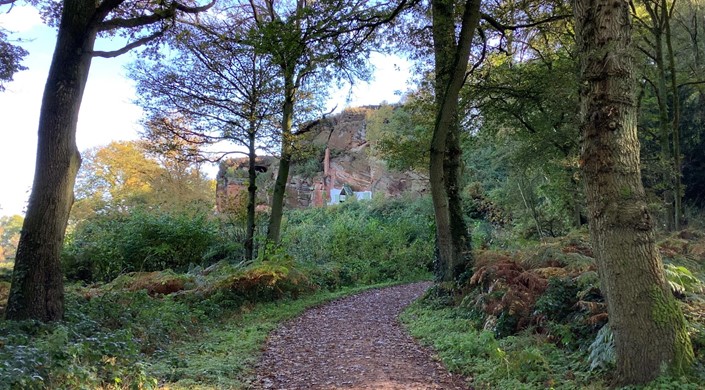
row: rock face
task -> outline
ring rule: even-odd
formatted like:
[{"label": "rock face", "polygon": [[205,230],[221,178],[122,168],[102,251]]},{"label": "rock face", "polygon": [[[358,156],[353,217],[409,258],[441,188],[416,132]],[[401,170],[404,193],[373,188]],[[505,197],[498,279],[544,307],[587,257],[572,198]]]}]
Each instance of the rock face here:
[{"label": "rock face", "polygon": [[[380,194],[386,197],[397,197],[407,193],[419,194],[426,193],[428,186],[427,176],[412,171],[402,172],[390,171],[386,166],[385,162],[372,156],[366,136],[367,117],[379,107],[349,108],[329,118],[324,118],[300,140],[301,149],[307,149],[306,157],[298,157],[292,161],[289,180],[287,184],[286,205],[291,208],[301,208],[336,203],[341,199],[340,194],[345,195],[345,188],[356,193],[358,198]],[[218,175],[217,200],[218,209],[222,211],[233,198],[245,193],[247,184],[247,158],[225,160],[221,165]],[[258,204],[268,204],[272,186],[276,177],[278,160],[270,156],[258,157]]]}]

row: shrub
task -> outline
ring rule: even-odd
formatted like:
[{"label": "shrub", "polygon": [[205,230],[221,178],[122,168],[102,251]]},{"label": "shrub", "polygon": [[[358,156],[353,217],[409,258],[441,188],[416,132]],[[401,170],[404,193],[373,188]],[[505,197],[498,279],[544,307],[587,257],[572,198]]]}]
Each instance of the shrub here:
[{"label": "shrub", "polygon": [[325,288],[336,288],[342,285],[369,284],[387,281],[398,281],[427,276],[432,263],[434,239],[434,230],[432,209],[428,199],[397,199],[393,200],[376,200],[369,202],[352,202],[339,206],[301,210],[288,213],[282,236],[282,247],[299,264],[310,270],[313,283]]},{"label": "shrub", "polygon": [[616,360],[613,335],[609,324],[605,324],[597,333],[596,337],[589,347],[589,355],[588,360],[590,364],[590,369],[593,370],[597,368],[605,369],[613,366]]},{"label": "shrub", "polygon": [[298,268],[293,259],[280,248],[276,249],[270,247],[269,254],[263,253],[263,258],[254,262],[239,272],[233,274],[221,280],[215,284],[214,289],[224,291],[232,295],[234,299],[252,302],[265,302],[288,297],[296,298],[302,293],[315,290],[305,272]]},{"label": "shrub", "polygon": [[572,278],[566,277],[554,277],[548,279],[548,285],[545,291],[537,301],[535,307],[535,313],[546,317],[548,320],[562,322],[572,315],[574,311],[574,307],[578,300],[578,296],[579,288]]},{"label": "shrub", "polygon": [[72,389],[95,388],[108,385],[147,389],[156,388],[157,381],[146,374],[145,367],[139,361],[140,355],[138,345],[129,329],[116,330],[109,332],[102,331],[97,322],[86,316],[77,316],[70,323],[46,325],[30,321],[0,323],[0,342],[4,347],[0,349],[0,383],[8,388],[37,389]]},{"label": "shrub", "polygon": [[[129,213],[111,213],[103,215],[97,215],[78,224],[67,240],[63,250],[62,259],[67,277],[71,280],[97,281],[108,281],[125,272],[164,270],[170,268],[180,272],[186,271],[191,264],[203,264],[205,255],[219,242],[218,223],[204,213],[192,215],[139,210]],[[218,260],[212,256],[211,261]]]},{"label": "shrub", "polygon": [[581,361],[581,356],[571,355],[557,348],[554,344],[546,343],[544,338],[534,335],[527,331],[499,339],[492,332],[476,328],[472,313],[468,313],[464,307],[451,307],[435,302],[438,298],[432,294],[427,294],[426,298],[412,304],[402,313],[401,320],[413,336],[434,348],[444,365],[451,371],[466,376],[471,383],[469,387],[477,389],[532,389],[555,388],[567,389],[590,388],[604,388],[599,379],[599,373],[586,371]]}]

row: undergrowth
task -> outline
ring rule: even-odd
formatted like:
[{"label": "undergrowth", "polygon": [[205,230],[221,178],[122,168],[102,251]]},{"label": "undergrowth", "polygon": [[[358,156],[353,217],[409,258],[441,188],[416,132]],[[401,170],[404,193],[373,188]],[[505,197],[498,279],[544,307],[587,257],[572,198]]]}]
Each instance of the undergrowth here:
[{"label": "undergrowth", "polygon": [[[435,348],[442,362],[452,371],[465,375],[475,389],[609,389],[615,362],[614,342],[608,322],[607,306],[602,296],[592,252],[584,234],[577,233],[518,251],[476,251],[473,277],[453,292],[432,289],[424,299],[410,306],[401,318],[414,337]],[[627,389],[705,389],[705,301],[702,263],[705,259],[705,236],[697,232],[683,231],[668,237],[658,244],[665,263],[665,275],[673,293],[678,299],[688,322],[690,336],[696,356],[696,363],[690,376],[677,378],[662,376],[648,385]]]},{"label": "undergrowth", "polygon": [[[70,284],[67,290],[65,321],[51,324],[28,321],[0,321],[0,389],[184,389],[188,388],[211,389],[244,388],[268,332],[281,321],[293,317],[310,306],[369,287],[428,279],[432,249],[432,219],[429,205],[420,201],[377,201],[323,209],[314,209],[289,213],[283,233],[283,245],[260,248],[256,261],[240,261],[240,256],[222,253],[218,263],[208,256],[208,246],[224,249],[230,246],[213,241],[218,236],[216,224],[202,216],[193,220],[138,213],[125,218],[101,220],[77,230],[66,245],[64,265],[72,276],[92,284]],[[181,239],[193,225],[201,229],[188,242]],[[8,289],[9,283],[0,282],[0,293]],[[160,243],[160,232],[171,232]],[[222,234],[220,240],[227,240],[230,235]]]},{"label": "undergrowth", "polygon": [[525,333],[519,333],[513,336],[497,338],[492,331],[478,328],[478,318],[472,313],[460,307],[450,307],[436,302],[428,296],[425,300],[414,303],[403,313],[401,319],[412,335],[423,343],[432,346],[437,352],[441,360],[450,371],[464,375],[471,380],[471,385],[477,389],[542,389],[546,388],[567,389],[601,389],[605,388],[599,373],[580,369],[581,358],[578,353],[564,351],[542,337]]},{"label": "undergrowth", "polygon": [[34,321],[0,321],[0,389],[154,389],[158,388],[179,389],[240,389],[246,387],[249,375],[267,335],[280,322],[298,315],[307,308],[326,301],[366,289],[394,284],[390,282],[380,285],[343,288],[334,292],[322,291],[296,299],[289,295],[266,302],[239,299],[232,291],[221,291],[206,297],[196,293],[186,295],[150,296],[146,290],[130,291],[104,291],[100,295],[81,289],[74,289],[68,294],[66,319],[62,323],[44,324]]}]

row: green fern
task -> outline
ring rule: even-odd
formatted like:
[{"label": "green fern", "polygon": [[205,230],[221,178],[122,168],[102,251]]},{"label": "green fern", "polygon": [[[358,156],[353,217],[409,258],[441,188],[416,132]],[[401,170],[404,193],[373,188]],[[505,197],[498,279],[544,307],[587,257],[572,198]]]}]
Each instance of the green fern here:
[{"label": "green fern", "polygon": [[665,264],[665,274],[670,287],[673,292],[680,295],[688,293],[698,293],[703,292],[703,282],[698,278],[692,274],[692,272],[683,266],[677,266],[673,264]]},{"label": "green fern", "polygon": [[606,369],[615,363],[615,351],[613,334],[608,324],[606,324],[599,330],[595,339],[589,347],[589,355],[588,360],[590,363],[590,369],[591,371],[597,368]]}]

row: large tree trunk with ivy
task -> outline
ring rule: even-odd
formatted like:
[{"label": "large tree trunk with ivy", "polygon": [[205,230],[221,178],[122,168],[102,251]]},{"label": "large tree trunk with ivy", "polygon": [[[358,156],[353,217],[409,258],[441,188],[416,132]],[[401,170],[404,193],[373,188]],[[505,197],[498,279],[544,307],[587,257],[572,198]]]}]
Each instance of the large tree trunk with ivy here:
[{"label": "large tree trunk with ivy", "polygon": [[574,5],[578,49],[581,63],[580,86],[582,145],[581,159],[590,223],[590,232],[600,277],[602,291],[608,304],[609,322],[614,334],[617,362],[616,381],[618,385],[641,383],[653,380],[665,366],[674,374],[680,374],[690,366],[693,360],[693,353],[682,313],[667,285],[661,260],[655,244],[653,221],[649,214],[641,178],[636,122],[637,118],[633,57],[631,51],[631,25],[628,2],[624,0],[577,0]]},{"label": "large tree trunk with ivy", "polygon": [[64,311],[63,275],[61,269],[60,254],[70,210],[73,202],[73,187],[80,163],[75,137],[78,114],[91,62],[91,54],[97,31],[89,27],[96,7],[92,2],[76,1],[65,1],[55,51],[44,92],[39,122],[37,157],[33,185],[18,247],[6,316],[10,320],[35,319],[43,321],[54,321],[62,319]]},{"label": "large tree trunk with ivy", "polygon": [[248,169],[248,198],[246,224],[245,254],[246,260],[253,260],[254,256],[254,237],[255,229],[256,207],[256,193],[257,189],[256,182],[257,177],[256,164],[256,138],[257,132],[256,125],[253,120],[251,120],[248,135],[248,146],[249,152],[248,156],[249,160]]},{"label": "large tree trunk with ivy", "polygon": [[291,159],[292,157],[291,152],[292,132],[296,86],[293,69],[284,69],[284,90],[285,96],[282,113],[281,138],[282,143],[280,160],[272,198],[271,212],[268,227],[268,241],[276,243],[279,242],[284,203]]},{"label": "large tree trunk with ivy", "polygon": [[456,41],[455,26],[455,2],[451,0],[432,0],[434,53],[436,64],[435,92],[436,96],[436,119],[431,144],[429,173],[436,225],[437,246],[436,277],[441,282],[455,281],[464,272],[467,265],[464,257],[468,241],[464,224],[458,189],[459,181],[460,153],[458,131],[458,94],[464,82],[469,58],[471,42],[480,17],[479,8],[480,0],[466,0],[460,34]]},{"label": "large tree trunk with ivy", "polygon": [[461,190],[462,166],[462,149],[460,143],[460,130],[457,119],[455,123],[449,130],[446,145],[446,154],[444,164],[445,183],[448,200],[451,239],[453,246],[453,252],[456,259],[453,269],[453,279],[458,280],[464,273],[467,275],[466,270],[472,266],[472,258],[470,237],[465,219],[465,215],[462,204]]}]

